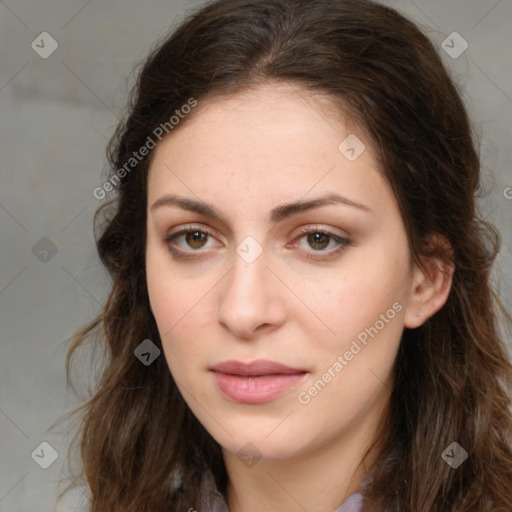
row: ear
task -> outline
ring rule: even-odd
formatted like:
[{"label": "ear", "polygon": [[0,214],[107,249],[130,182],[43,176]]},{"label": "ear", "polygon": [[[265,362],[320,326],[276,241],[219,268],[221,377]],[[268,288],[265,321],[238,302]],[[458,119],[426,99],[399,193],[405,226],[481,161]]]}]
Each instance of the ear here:
[{"label": "ear", "polygon": [[427,244],[426,256],[421,257],[421,265],[414,266],[410,292],[404,317],[404,326],[411,329],[421,326],[427,319],[431,317],[444,306],[450,292],[455,268],[453,263],[446,263],[446,259],[453,262],[453,250],[447,239],[440,235],[434,235]]}]

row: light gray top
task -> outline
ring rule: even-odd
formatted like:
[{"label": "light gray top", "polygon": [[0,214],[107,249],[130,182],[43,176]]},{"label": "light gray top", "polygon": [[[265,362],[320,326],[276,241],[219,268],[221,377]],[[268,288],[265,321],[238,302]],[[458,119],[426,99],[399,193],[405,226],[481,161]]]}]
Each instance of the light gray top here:
[{"label": "light gray top", "polygon": [[[216,486],[211,472],[208,472],[204,477],[202,491],[203,495],[210,500],[210,504],[208,508],[205,508],[206,512],[229,512],[227,505],[222,494],[218,490]],[[354,492],[333,512],[361,512],[363,498],[361,492]]]}]

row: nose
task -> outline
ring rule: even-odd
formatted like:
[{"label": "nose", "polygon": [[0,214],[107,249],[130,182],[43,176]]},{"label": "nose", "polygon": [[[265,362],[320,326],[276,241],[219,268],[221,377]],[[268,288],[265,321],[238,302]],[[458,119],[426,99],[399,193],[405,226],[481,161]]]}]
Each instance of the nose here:
[{"label": "nose", "polygon": [[234,267],[227,275],[220,293],[219,307],[217,313],[220,324],[238,338],[249,339],[274,330],[285,322],[285,307],[282,295],[286,288],[268,267],[264,252],[253,263],[248,263],[236,253],[234,257]]}]

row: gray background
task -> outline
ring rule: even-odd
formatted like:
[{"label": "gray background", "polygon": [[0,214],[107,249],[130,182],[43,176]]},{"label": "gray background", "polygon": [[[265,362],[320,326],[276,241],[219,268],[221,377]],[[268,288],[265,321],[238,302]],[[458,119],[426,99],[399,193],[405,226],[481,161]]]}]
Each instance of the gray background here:
[{"label": "gray background", "polygon": [[[64,359],[69,338],[76,329],[95,316],[106,296],[108,281],[96,255],[92,231],[92,216],[100,204],[91,191],[104,182],[105,147],[125,103],[129,73],[155,42],[201,1],[157,0],[136,3],[117,0],[53,0],[39,3],[34,0],[10,0],[0,3],[0,143],[2,148],[0,202],[1,255],[0,276],[0,511],[54,511],[57,479],[65,477],[67,467],[63,465],[69,440],[61,429],[49,429],[55,421],[79,402],[65,388]],[[386,2],[419,23],[436,44],[457,81],[480,136],[484,181],[490,192],[480,203],[485,216],[499,227],[504,242],[494,277],[508,308],[512,302],[512,198],[512,187],[510,130],[512,115],[512,70],[510,52],[512,45],[512,0],[403,0]],[[44,441],[49,442],[60,455],[48,469],[42,469],[30,455]],[[454,60],[441,47],[443,41],[456,30],[470,45],[461,56]],[[46,30],[60,45],[48,59],[42,59],[30,46]],[[33,247],[47,249],[41,238],[47,237],[58,251],[54,254],[33,253]],[[56,510],[73,510],[81,495],[77,492]]]}]

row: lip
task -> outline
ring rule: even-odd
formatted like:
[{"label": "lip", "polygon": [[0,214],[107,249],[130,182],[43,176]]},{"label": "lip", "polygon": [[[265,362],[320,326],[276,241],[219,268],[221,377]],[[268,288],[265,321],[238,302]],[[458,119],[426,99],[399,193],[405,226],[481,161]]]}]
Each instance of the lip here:
[{"label": "lip", "polygon": [[215,382],[220,392],[228,398],[240,403],[254,404],[267,402],[285,393],[298,384],[308,374],[307,370],[290,367],[273,361],[261,360],[245,363],[239,361],[231,360],[214,365],[210,369],[213,374]]},{"label": "lip", "polygon": [[301,373],[305,372],[306,370],[287,366],[273,361],[261,359],[246,363],[235,360],[224,361],[215,365],[210,368],[211,370],[227,374],[243,376],[260,376],[278,374],[285,375]]}]

